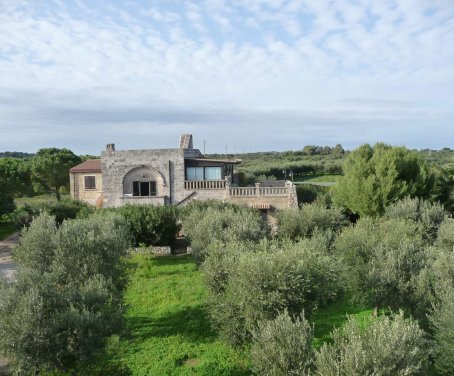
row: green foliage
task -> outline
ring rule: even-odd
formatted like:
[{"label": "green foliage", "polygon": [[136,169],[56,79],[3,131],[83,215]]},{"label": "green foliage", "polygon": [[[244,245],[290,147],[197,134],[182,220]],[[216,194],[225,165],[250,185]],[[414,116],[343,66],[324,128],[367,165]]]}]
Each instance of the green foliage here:
[{"label": "green foliage", "polygon": [[31,160],[31,167],[33,178],[48,190],[52,190],[56,195],[57,200],[60,200],[60,188],[69,185],[69,169],[82,162],[81,159],[71,151],[67,149],[46,148],[44,149],[40,149]]},{"label": "green foliage", "polygon": [[14,199],[11,193],[10,193],[6,191],[0,186],[0,217],[1,217],[6,214],[13,212],[15,208]]},{"label": "green foliage", "polygon": [[0,186],[2,190],[12,196],[29,195],[33,193],[33,189],[31,181],[31,175],[29,161],[27,160],[12,158],[0,158]]},{"label": "green foliage", "polygon": [[127,226],[122,218],[114,215],[104,216],[93,216],[89,219],[66,221],[57,229],[54,218],[46,214],[42,214],[33,221],[29,229],[24,229],[20,243],[14,250],[13,256],[18,265],[17,281],[13,284],[3,285],[0,291],[0,352],[8,357],[16,375],[27,375],[51,369],[67,370],[90,361],[103,349],[105,338],[119,328],[122,310],[121,295],[126,283],[125,272],[121,259],[126,254],[128,234]]},{"label": "green foliage", "polygon": [[354,213],[362,216],[382,214],[389,204],[407,196],[416,197],[428,197],[434,182],[433,176],[426,165],[417,155],[403,147],[393,147],[380,143],[372,147],[366,144],[356,149],[348,156],[343,165],[344,175],[333,188],[333,202],[338,206],[347,208]]},{"label": "green foliage", "polygon": [[319,202],[323,202],[327,204],[331,201],[329,190],[329,187],[318,186],[314,185],[306,184],[302,185],[296,185],[296,189],[298,201],[299,204],[303,204],[312,203],[316,201]]},{"label": "green foliage", "polygon": [[435,364],[441,375],[454,375],[454,285],[449,288],[442,292],[440,302],[435,306],[433,311],[429,317],[434,332],[435,346]]},{"label": "green foliage", "polygon": [[253,334],[253,344],[251,350],[251,357],[254,365],[253,369],[257,375],[272,376],[307,375],[312,361],[312,352],[313,330],[311,326],[304,316],[304,312],[293,320],[285,310],[273,320],[268,320],[258,323],[258,328]]},{"label": "green foliage", "polygon": [[278,236],[293,239],[300,237],[304,237],[311,236],[316,229],[323,230],[332,230],[334,233],[338,231],[349,223],[348,221],[341,211],[335,208],[326,208],[325,206],[317,203],[303,205],[300,210],[287,209],[279,211],[277,216],[278,230]]},{"label": "green foliage", "polygon": [[325,344],[315,355],[316,375],[325,376],[359,376],[368,375],[395,376],[424,375],[428,358],[427,345],[424,338],[424,333],[419,327],[416,321],[405,319],[402,311],[398,314],[394,314],[390,317],[382,316],[374,319],[367,328],[363,329],[358,321],[351,319],[342,329],[338,329],[333,333],[333,344]]},{"label": "green foliage", "polygon": [[178,209],[173,206],[138,205],[126,205],[121,207],[113,209],[109,209],[106,211],[112,211],[119,214],[124,217],[129,225],[132,236],[135,244],[143,243],[147,245],[154,245],[158,246],[167,245],[171,245],[174,243],[178,229],[177,223],[178,213]]},{"label": "green foliage", "polygon": [[432,242],[435,240],[440,224],[447,218],[447,214],[442,205],[438,203],[432,203],[426,200],[415,198],[410,198],[408,197],[391,205],[385,209],[384,218],[401,219],[409,220],[420,223],[424,232],[424,237]]},{"label": "green foliage", "polygon": [[265,237],[267,232],[266,225],[262,219],[258,211],[246,207],[221,204],[210,205],[205,207],[199,204],[198,206],[194,206],[190,212],[183,219],[183,229],[190,241],[196,261],[200,262],[205,259],[208,245],[215,242],[226,243],[230,241],[244,242],[256,242]]},{"label": "green foliage", "polygon": [[245,251],[234,256],[228,255],[226,268],[219,261],[220,273],[213,273],[213,264],[210,264],[211,254],[206,261],[210,267],[210,273],[220,281],[221,287],[214,287],[215,283],[207,284],[210,288],[210,310],[213,323],[230,343],[239,344],[250,338],[252,332],[259,321],[273,319],[278,312],[287,309],[290,315],[298,315],[303,309],[309,316],[317,306],[322,305],[334,300],[339,294],[337,261],[329,255],[328,246],[328,241],[322,239],[322,234],[311,239],[306,239],[297,243],[276,241],[260,244],[255,252]]},{"label": "green foliage", "polygon": [[[129,260],[130,281],[124,296],[127,307],[125,318],[126,335],[119,338],[109,346],[108,361],[121,363],[124,368],[129,368],[132,375],[232,375],[243,376],[250,375],[250,363],[247,350],[242,348],[235,349],[219,339],[218,335],[211,327],[205,305],[206,290],[203,284],[203,276],[190,255],[164,256],[134,255]],[[107,372],[103,375],[117,375]]]},{"label": "green foliage", "polygon": [[413,309],[417,308],[418,302],[415,297],[416,285],[415,278],[424,266],[426,258],[425,248],[426,244],[423,238],[420,224],[411,221],[398,219],[382,219],[361,218],[356,225],[345,229],[335,241],[335,251],[342,258],[344,265],[345,286],[356,300],[368,302],[382,306],[395,308],[406,307]]}]

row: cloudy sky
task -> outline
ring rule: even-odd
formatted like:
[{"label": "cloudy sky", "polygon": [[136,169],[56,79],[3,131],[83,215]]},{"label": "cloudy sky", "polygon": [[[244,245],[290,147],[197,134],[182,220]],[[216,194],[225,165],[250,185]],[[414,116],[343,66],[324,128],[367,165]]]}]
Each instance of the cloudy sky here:
[{"label": "cloudy sky", "polygon": [[67,147],[78,153],[98,153],[111,141],[120,149],[176,147],[180,133],[193,133],[196,147],[202,148],[202,138],[207,141],[207,152],[229,152],[300,149],[307,144],[333,145],[339,143],[350,149],[364,142],[374,143],[378,141],[418,148],[454,147],[454,0],[180,0],[113,1],[109,0],[0,0],[0,150],[34,151],[43,146]]}]

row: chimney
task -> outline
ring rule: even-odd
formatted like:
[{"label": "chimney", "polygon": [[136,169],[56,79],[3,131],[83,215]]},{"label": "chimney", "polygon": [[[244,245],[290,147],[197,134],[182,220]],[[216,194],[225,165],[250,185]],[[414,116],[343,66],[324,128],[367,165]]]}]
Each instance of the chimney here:
[{"label": "chimney", "polygon": [[106,151],[111,152],[115,151],[115,144],[111,143],[112,144],[107,144],[106,149]]},{"label": "chimney", "polygon": [[182,134],[180,137],[180,149],[193,149],[193,139],[191,134]]}]

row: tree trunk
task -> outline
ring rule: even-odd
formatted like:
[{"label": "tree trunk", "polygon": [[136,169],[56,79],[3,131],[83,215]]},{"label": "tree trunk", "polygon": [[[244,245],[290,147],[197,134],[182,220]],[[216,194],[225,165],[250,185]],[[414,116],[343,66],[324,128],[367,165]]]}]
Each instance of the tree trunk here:
[{"label": "tree trunk", "polygon": [[61,196],[59,191],[59,187],[56,187],[56,188],[55,192],[57,201],[60,201],[61,200]]}]

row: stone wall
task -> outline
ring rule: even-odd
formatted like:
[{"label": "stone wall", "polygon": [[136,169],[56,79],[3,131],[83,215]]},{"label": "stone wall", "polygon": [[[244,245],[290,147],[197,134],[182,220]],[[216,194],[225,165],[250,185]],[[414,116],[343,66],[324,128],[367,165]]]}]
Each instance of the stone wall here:
[{"label": "stone wall", "polygon": [[[70,186],[71,198],[76,200],[80,200],[88,203],[96,206],[103,193],[103,177],[101,173],[70,173]],[[95,189],[85,189],[84,176],[95,176]]]},{"label": "stone wall", "polygon": [[[181,201],[184,197],[184,181],[185,177],[184,164],[184,150],[180,149],[159,149],[155,150],[128,150],[122,151],[108,150],[102,153],[101,159],[102,163],[103,184],[104,196],[104,206],[109,207],[115,207],[124,205],[128,202],[162,204],[166,203],[173,204]],[[124,188],[124,179],[127,174],[134,173],[135,170],[140,171],[141,168],[145,171],[153,171],[156,180],[158,196],[144,197],[130,197],[129,187]],[[132,184],[127,178],[126,184]]]}]

